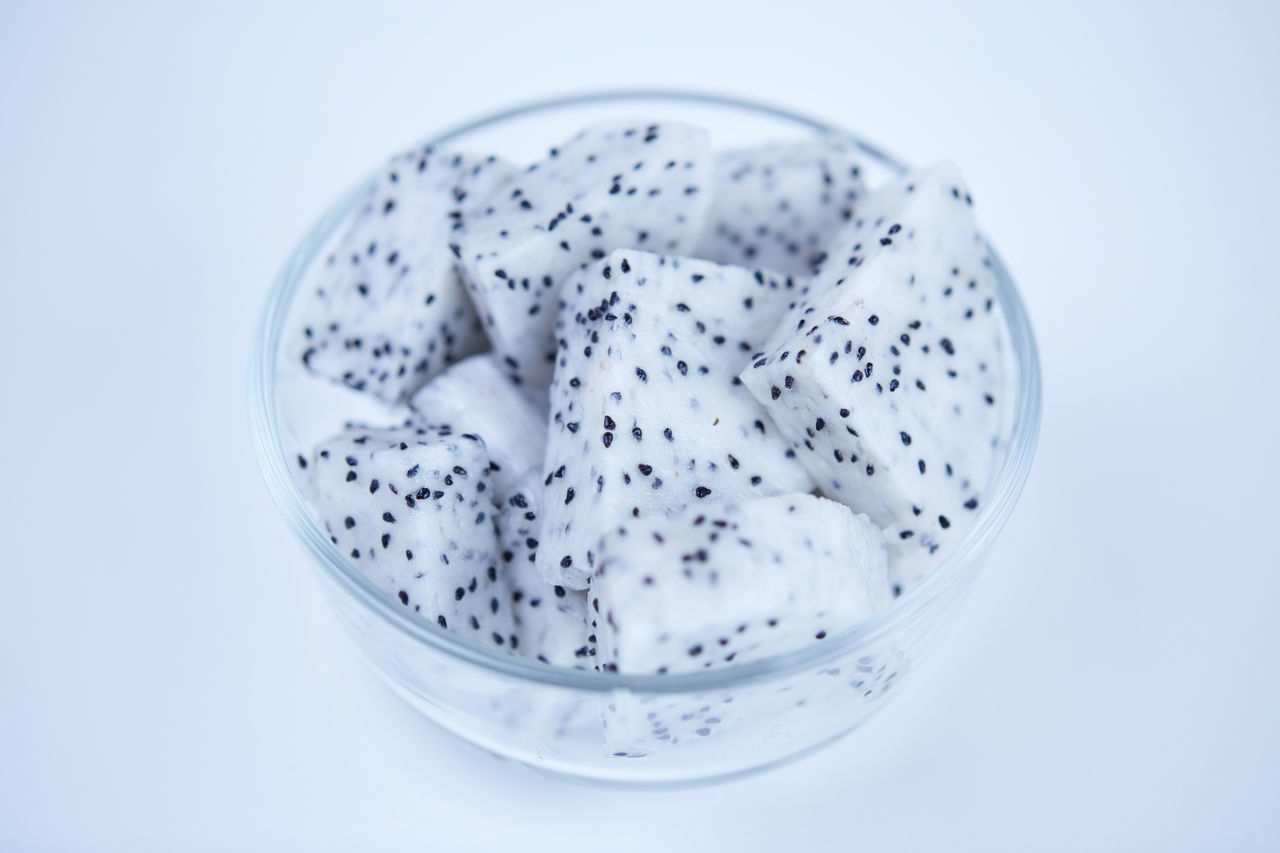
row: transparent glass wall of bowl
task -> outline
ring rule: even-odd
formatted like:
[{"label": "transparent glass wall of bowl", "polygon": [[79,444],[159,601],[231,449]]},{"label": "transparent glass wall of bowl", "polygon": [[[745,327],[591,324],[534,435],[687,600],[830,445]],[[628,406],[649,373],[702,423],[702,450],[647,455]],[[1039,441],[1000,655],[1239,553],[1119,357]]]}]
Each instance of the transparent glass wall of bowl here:
[{"label": "transparent glass wall of bowl", "polygon": [[560,683],[523,681],[470,663],[444,651],[424,647],[330,584],[330,600],[372,667],[401,698],[441,727],[494,754],[549,771],[621,784],[683,783],[727,777],[773,765],[804,754],[856,728],[885,705],[911,676],[915,663],[934,645],[968,582],[953,584],[930,605],[883,633],[807,666],[711,689],[662,692],[626,689],[590,690]]},{"label": "transparent glass wall of bowl", "polygon": [[[991,498],[971,533],[926,581],[849,635],[830,637],[819,647],[741,671],[665,679],[555,670],[545,665],[463,645],[455,636],[418,622],[350,567],[319,529],[301,497],[297,458],[350,420],[391,426],[405,417],[365,396],[305,374],[281,344],[295,293],[312,265],[324,261],[339,225],[359,197],[354,191],[325,215],[304,240],[275,285],[265,313],[254,380],[253,408],[256,444],[267,483],[287,522],[308,548],[322,572],[330,601],[371,665],[392,689],[430,720],[490,752],[554,772],[617,783],[644,784],[684,783],[744,773],[799,756],[858,726],[897,692],[939,635],[1016,500],[1030,465],[1039,421],[1039,371],[1033,337],[1014,285],[996,258],[1001,305],[1009,327],[1005,457],[992,475]],[[515,161],[532,160],[580,128],[605,118],[680,120],[706,127],[718,148],[800,139],[837,131],[817,121],[764,106],[700,95],[673,93],[614,93],[533,104],[484,119],[437,137],[437,144],[498,153]],[[875,188],[902,168],[866,145],[866,181]]]}]

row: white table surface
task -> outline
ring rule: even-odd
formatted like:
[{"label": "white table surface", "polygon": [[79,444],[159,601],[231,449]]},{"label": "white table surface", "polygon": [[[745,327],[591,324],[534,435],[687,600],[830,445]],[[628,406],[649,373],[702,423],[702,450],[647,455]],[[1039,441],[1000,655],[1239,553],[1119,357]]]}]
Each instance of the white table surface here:
[{"label": "white table surface", "polygon": [[[1280,846],[1280,519],[1277,408],[1280,85],[1275,4],[985,4],[868,4],[864,9],[790,0],[784,4],[600,4],[307,4],[257,9],[258,3],[0,5],[0,336],[5,400],[0,426],[0,850],[332,849],[759,849],[1250,850]],[[644,83],[693,86],[761,97],[841,121],[916,163],[949,156],[964,167],[986,225],[1025,292],[1045,360],[1046,408],[1040,451],[1024,496],[946,643],[885,714],[823,753],[761,776],[705,789],[636,793],[558,782],[494,760],[424,724],[374,682],[325,608],[304,556],[272,507],[251,455],[246,396],[250,339],[269,281],[304,228],[337,193],[386,152],[446,125],[524,99],[574,89]],[[1007,677],[972,686],[991,667]]]}]

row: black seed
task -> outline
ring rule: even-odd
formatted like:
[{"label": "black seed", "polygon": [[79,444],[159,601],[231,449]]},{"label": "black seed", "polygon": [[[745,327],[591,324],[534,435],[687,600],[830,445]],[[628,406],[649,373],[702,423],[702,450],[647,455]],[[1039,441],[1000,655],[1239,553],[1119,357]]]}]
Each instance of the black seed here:
[{"label": "black seed", "polygon": [[909,446],[912,442],[911,436],[905,431],[900,431],[900,439],[904,446]]},{"label": "black seed", "polygon": [[695,490],[695,495],[699,498],[704,498],[711,494],[711,490],[709,488],[702,486],[698,486]]}]

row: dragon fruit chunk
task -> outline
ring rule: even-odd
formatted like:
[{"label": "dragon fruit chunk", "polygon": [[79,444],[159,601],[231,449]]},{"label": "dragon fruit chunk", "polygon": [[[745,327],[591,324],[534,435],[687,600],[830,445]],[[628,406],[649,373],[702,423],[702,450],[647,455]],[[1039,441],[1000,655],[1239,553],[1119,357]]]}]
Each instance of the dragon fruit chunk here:
[{"label": "dragon fruit chunk", "polygon": [[586,592],[547,584],[534,566],[540,526],[539,513],[540,487],[535,477],[525,487],[514,490],[504,503],[497,519],[502,569],[510,588],[519,651],[524,655],[551,665],[586,668],[595,654],[594,639],[588,636]]},{"label": "dragon fruit chunk", "polygon": [[[776,678],[754,680],[727,688],[672,694],[613,691],[601,704],[605,756],[635,758],[661,752],[682,744],[687,748],[707,750],[710,756],[723,749],[740,749],[740,743],[753,739],[761,741],[778,735],[779,719],[787,720],[787,728],[803,727],[805,715],[816,721],[838,715],[853,720],[866,717],[865,707],[888,693],[910,667],[910,660],[886,639],[863,649],[856,657],[849,656]],[[734,735],[727,745],[716,743],[721,731]]]},{"label": "dragon fruit chunk", "polygon": [[919,580],[936,562],[939,553],[962,537],[976,517],[993,464],[999,432],[997,401],[1001,386],[1003,329],[987,247],[975,227],[970,196],[954,167],[944,165],[907,176],[863,200],[853,223],[840,235],[822,272],[811,284],[812,297],[779,328],[740,378],[770,413],[824,493],[843,502],[887,528],[893,579],[900,586]]},{"label": "dragon fruit chunk", "polygon": [[856,515],[841,503],[805,494],[788,494],[694,509],[675,519],[647,517],[628,519],[601,540],[600,562],[589,591],[591,615],[595,623],[599,667],[611,671],[664,674],[697,671],[794,651],[856,626],[889,599],[886,556],[880,530],[864,515]]},{"label": "dragon fruit chunk", "polygon": [[499,571],[508,587],[515,626],[513,644],[519,654],[550,664],[584,668],[595,648],[588,642],[585,593],[546,584],[534,564],[541,524],[538,509],[541,491],[539,474],[546,433],[547,416],[499,367],[495,354],[486,353],[463,360],[432,380],[414,396],[411,405],[418,420],[479,436],[489,456],[491,480],[500,509],[496,517],[500,552]]},{"label": "dragon fruit chunk", "polygon": [[447,247],[457,209],[468,193],[484,194],[489,186],[511,173],[510,167],[494,158],[480,159],[427,147],[393,157],[380,173],[335,249],[299,293],[301,312],[292,350],[309,371],[396,404],[452,362],[484,348],[485,339]]},{"label": "dragon fruit chunk", "polygon": [[708,262],[619,250],[565,283],[557,327],[559,354],[550,393],[551,409],[542,496],[544,515],[537,565],[547,582],[575,589],[585,588],[595,563],[595,549],[601,533],[624,520],[647,515],[662,519],[690,506],[728,498],[746,498],[812,489],[814,483],[760,406],[733,377],[748,355],[739,346],[758,321],[754,310],[739,310],[745,292],[785,310],[790,294],[762,287],[749,271],[720,268]]},{"label": "dragon fruit chunk", "polygon": [[448,430],[416,427],[371,428],[352,424],[341,433],[315,448],[305,485],[314,514],[338,550],[368,578],[425,621],[492,647],[510,648],[515,629],[505,581],[499,574],[488,461],[480,439]]},{"label": "dragon fruit chunk", "polygon": [[720,262],[765,267],[793,275],[810,275],[839,228],[851,220],[856,203],[864,193],[860,163],[848,142],[833,138],[719,152],[715,158],[713,201],[707,219],[707,226],[695,255]]},{"label": "dragon fruit chunk", "polygon": [[450,367],[419,390],[409,403],[417,421],[437,426],[451,426],[455,431],[479,435],[489,456],[496,499],[501,504],[527,477],[534,476],[541,466],[547,431],[545,409],[526,396],[502,369],[494,353],[484,353],[467,358]]},{"label": "dragon fruit chunk", "polygon": [[544,388],[552,373],[557,287],[567,275],[618,247],[630,246],[672,253],[691,249],[701,231],[709,201],[711,157],[705,131],[677,123],[613,122],[592,126],[551,151],[546,158],[493,188],[478,210],[461,218],[452,245],[490,341],[513,377],[528,387]]}]

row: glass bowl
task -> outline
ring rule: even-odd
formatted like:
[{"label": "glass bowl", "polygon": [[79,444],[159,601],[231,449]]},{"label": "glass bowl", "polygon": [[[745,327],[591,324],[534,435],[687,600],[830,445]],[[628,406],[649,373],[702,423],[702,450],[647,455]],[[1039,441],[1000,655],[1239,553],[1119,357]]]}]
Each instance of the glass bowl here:
[{"label": "glass bowl", "polygon": [[[593,780],[638,785],[685,783],[724,778],[766,768],[813,751],[856,728],[896,693],[939,636],[1015,504],[1031,465],[1040,419],[1040,372],[1033,334],[1015,285],[993,251],[999,298],[1008,327],[1003,454],[991,475],[990,496],[971,531],[930,575],[860,627],[808,649],[727,669],[684,675],[642,676],[562,669],[469,644],[418,620],[349,565],[312,517],[293,478],[296,457],[352,419],[391,424],[403,417],[360,395],[307,375],[279,350],[296,289],[312,264],[321,259],[370,178],[328,211],[302,240],[269,293],[256,345],[251,406],[256,450],[268,487],[285,520],[315,560],[330,602],[375,671],[395,693],[436,724],[494,754],[552,772]],[[605,117],[682,120],[707,128],[716,147],[835,134],[851,140],[865,155],[867,183],[873,187],[903,170],[903,165],[844,130],[782,109],[733,98],[685,92],[630,91],[554,98],[496,113],[441,134],[429,141],[529,161],[585,125]]]}]

